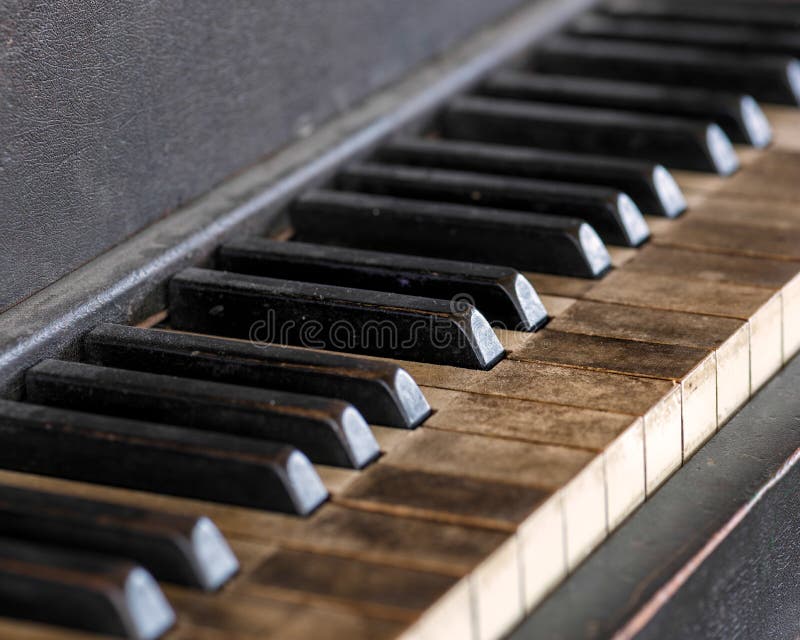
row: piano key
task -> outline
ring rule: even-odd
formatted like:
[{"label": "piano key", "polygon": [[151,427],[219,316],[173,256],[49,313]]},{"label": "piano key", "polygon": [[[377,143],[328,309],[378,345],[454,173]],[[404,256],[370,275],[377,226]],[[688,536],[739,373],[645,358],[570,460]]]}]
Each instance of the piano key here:
[{"label": "piano key", "polygon": [[339,175],[338,181],[347,191],[357,191],[375,194],[450,202],[460,204],[510,209],[549,215],[566,216],[585,219],[607,243],[637,247],[649,238],[649,229],[637,206],[628,195],[617,190],[604,187],[523,179],[487,174],[376,164],[361,164],[344,169]]},{"label": "piano key", "polygon": [[[645,484],[643,420],[634,416],[527,401],[445,389],[429,389],[436,408],[430,425],[442,430],[486,436],[539,445],[550,444],[572,446],[585,450],[605,451],[606,465],[606,485],[608,517],[611,526],[620,521],[644,500]],[[373,473],[380,471],[387,461],[383,461],[381,465],[374,467]],[[346,492],[352,493],[353,484]]]},{"label": "piano key", "polygon": [[468,368],[489,369],[504,357],[504,351],[486,319],[471,304],[459,305],[448,301],[374,291],[299,282],[200,269],[188,269],[173,277],[170,286],[170,323],[179,329],[260,341],[275,342],[400,359],[442,363]]},{"label": "piano key", "polygon": [[[257,597],[239,596],[229,591],[216,598],[198,598],[186,590],[171,590],[168,596],[180,614],[180,623],[168,640],[306,640],[310,638],[324,638],[328,640],[395,640],[407,629],[409,622],[375,616],[365,607],[342,606],[338,603],[331,606],[331,596],[335,596],[335,592],[328,593],[325,599],[319,598],[317,602],[306,594],[302,602],[297,597],[277,599],[273,594],[261,593]],[[462,624],[470,631],[469,618],[465,610]],[[249,589],[253,589],[254,575],[245,582]],[[373,573],[382,569],[382,564],[373,565]],[[343,574],[338,579],[348,579]],[[69,640],[64,637],[53,640]],[[304,568],[296,567],[295,572]]]},{"label": "piano key", "polygon": [[237,595],[257,596],[277,593],[315,599],[326,599],[335,592],[338,600],[358,608],[366,608],[371,606],[388,607],[401,619],[413,621],[456,585],[457,579],[452,576],[367,562],[357,557],[346,557],[289,549],[278,549],[254,568],[246,584],[239,588]]},{"label": "piano key", "polygon": [[140,563],[158,579],[209,590],[216,590],[231,578],[239,566],[237,559],[214,523],[207,518],[183,516],[4,485],[0,485],[0,536],[73,548],[127,558]]},{"label": "piano key", "polygon": [[314,462],[357,468],[365,466],[379,455],[378,446],[366,422],[352,405],[334,399],[179,377],[55,360],[45,360],[28,370],[25,381],[27,398],[34,402],[76,410],[107,414],[294,445]]},{"label": "piano key", "polygon": [[[722,424],[749,396],[750,365],[749,360],[749,325],[740,320],[722,317],[638,307],[635,314],[627,306],[592,302],[581,300],[572,305],[562,314],[556,317],[551,325],[553,329],[655,343],[679,345],[702,348],[715,352],[717,375],[717,423]],[[441,412],[437,406],[437,416]]]},{"label": "piano key", "polygon": [[763,54],[736,53],[697,47],[619,41],[613,39],[559,36],[547,39],[536,50],[534,64],[537,69],[546,73],[592,76],[731,91],[749,94],[759,101],[796,106],[800,100],[800,62],[791,57]]},{"label": "piano key", "polygon": [[222,245],[217,254],[217,267],[223,270],[253,275],[327,284],[441,299],[471,301],[490,322],[525,331],[538,329],[547,322],[547,313],[534,289],[522,275],[513,268],[476,263],[442,260],[413,256],[294,242],[275,241],[263,238],[247,238]]},{"label": "piano key", "polygon": [[415,139],[407,138],[390,142],[376,151],[376,156],[382,163],[394,163],[412,166],[423,166],[488,173],[518,177],[609,186],[627,193],[648,214],[675,217],[686,210],[686,202],[680,189],[668,170],[658,164],[606,156],[566,153],[544,149],[526,148],[442,139]]},{"label": "piano key", "polygon": [[755,391],[779,369],[782,363],[782,326],[781,295],[770,289],[720,281],[712,281],[694,278],[688,279],[679,274],[619,270],[589,292],[585,298],[600,302],[622,304],[631,307],[647,307],[729,317],[747,321],[750,325],[751,393]]},{"label": "piano key", "polygon": [[257,345],[215,337],[110,324],[104,324],[94,329],[84,338],[84,353],[89,362],[108,366],[196,378],[339,399],[354,404],[368,422],[400,428],[415,428],[430,415],[431,409],[416,383],[403,369],[391,363],[291,347],[261,344]]},{"label": "piano key", "polygon": [[717,379],[716,358],[707,349],[559,331],[549,329],[538,336],[529,336],[514,347],[512,357],[517,360],[549,363],[594,370],[672,380],[682,388],[682,448],[685,458],[694,453],[717,430]]},{"label": "piano key", "polygon": [[[584,453],[569,449],[566,457],[558,447],[537,447],[508,441],[423,429],[416,433],[429,433],[432,437],[416,441],[404,457],[416,468],[393,467],[383,463],[361,476],[340,499],[349,506],[390,515],[435,520],[509,532],[515,530],[527,533],[528,516],[535,510],[554,512],[549,506],[562,500],[548,494],[556,476]],[[489,587],[476,574],[475,584],[481,585],[475,592],[481,625],[480,637],[491,638],[502,637],[503,629],[513,622],[513,617],[521,615],[521,603],[514,588],[517,578],[514,574],[525,564],[536,568],[527,585],[535,591],[548,582],[547,568],[559,571],[561,567],[553,567],[564,555],[562,543],[521,534],[492,556],[494,568],[484,565],[482,573],[489,577],[505,566],[505,588],[494,579]],[[596,532],[595,523],[605,527],[605,501],[602,497],[602,482],[597,482],[584,498],[588,507],[583,512],[583,527],[579,533],[591,540]],[[451,469],[462,464],[467,473],[439,472],[431,462],[442,454],[451,461]],[[601,480],[593,469],[577,463],[573,476],[575,482]],[[528,474],[517,471],[537,468],[546,485],[528,484]],[[484,463],[494,455],[506,462],[505,471]],[[552,531],[556,522],[548,518],[546,524],[537,519],[537,528]],[[505,475],[505,481],[474,477],[484,475]],[[552,461],[557,458],[559,471],[552,474]],[[556,562],[536,562],[543,556],[549,556]],[[429,637],[453,637],[445,631]],[[470,447],[477,456],[464,455]]]},{"label": "piano key", "polygon": [[[482,481],[526,486],[530,489],[543,489],[552,496],[556,487],[570,487],[554,500],[561,498],[566,538],[556,549],[549,539],[545,550],[539,545],[522,542],[520,551],[525,554],[565,553],[568,567],[572,568],[606,535],[607,517],[603,469],[596,456],[590,451],[543,445],[436,429],[421,429],[401,445],[388,453],[381,467],[376,467],[377,475],[382,475],[382,469],[390,465],[410,471],[414,470],[429,473],[430,482],[440,475],[445,477],[437,483],[443,485],[448,477],[472,478]],[[344,494],[346,500],[349,493],[368,483],[369,475],[365,474]],[[405,512],[414,508],[413,497],[406,499]],[[521,533],[527,526],[526,518],[519,523]],[[430,490],[431,503],[436,500],[435,490]],[[451,507],[452,514],[457,517],[458,507]]]},{"label": "piano key", "polygon": [[[332,503],[311,522],[306,530],[307,539],[315,542],[318,549],[342,557],[358,557],[392,566],[462,577],[473,571],[475,577],[483,576],[490,578],[490,571],[485,571],[499,558],[493,555],[508,539],[508,535],[487,529],[433,521],[419,518],[401,518],[391,515],[363,510],[348,509]],[[511,569],[509,582],[519,590],[518,575],[513,575],[518,568],[513,561],[508,563]],[[481,590],[474,594],[480,602],[487,595]],[[517,598],[518,591],[509,590],[512,597]],[[425,428],[408,435],[427,432]],[[505,579],[498,586],[505,587]],[[441,637],[439,634],[425,637]]]},{"label": "piano key", "polygon": [[[694,250],[655,245],[649,246],[627,265],[627,270],[668,273],[673,275],[716,282],[728,282],[772,289],[778,291],[794,279],[798,273],[797,265],[792,262],[761,257],[750,257],[728,253],[716,253],[706,250]],[[749,229],[733,224],[733,230],[745,234]],[[711,216],[706,220],[715,220]]]},{"label": "piano key", "polygon": [[[780,304],[774,309],[782,319],[782,326],[761,322],[763,329],[760,333],[767,336],[772,334],[774,342],[782,351],[782,360],[786,361],[797,351],[800,313],[800,280],[795,263],[763,257],[756,258],[726,253],[714,253],[707,250],[689,250],[678,248],[652,246],[652,250],[631,263],[629,269],[639,272],[652,272],[712,281],[749,285],[769,289],[780,294]],[[775,354],[762,342],[754,356],[763,362],[768,359],[779,360]],[[751,335],[758,339],[758,324],[753,324],[756,328]],[[746,229],[734,225],[734,230],[746,233]]]},{"label": "piano key", "polygon": [[[292,447],[267,442],[163,425],[11,401],[0,401],[0,468],[59,477],[81,481],[304,515],[311,513],[328,498],[328,493],[306,456]],[[57,455],[43,454],[58,451]]]},{"label": "piano key", "polygon": [[751,144],[759,149],[768,145],[772,137],[770,125],[759,105],[751,96],[703,89],[572,76],[541,74],[507,71],[492,76],[481,88],[481,93],[502,98],[561,103],[698,119],[716,122],[734,142]]},{"label": "piano key", "polygon": [[140,640],[149,640],[161,637],[175,623],[175,614],[152,576],[143,568],[120,560],[68,551],[59,548],[0,538],[0,615],[26,619],[99,633]]},{"label": "piano key", "polygon": [[508,265],[520,269],[589,278],[601,277],[610,267],[610,258],[602,242],[592,227],[580,220],[565,218],[359,194],[320,190],[306,193],[294,202],[290,215],[298,239],[368,249],[376,249],[451,259]]},{"label": "piano key", "polygon": [[[513,531],[540,504],[551,495],[549,483],[554,483],[552,477],[545,473],[538,478],[539,484],[524,486],[525,479],[515,478],[521,484],[512,484],[514,477],[506,476],[502,482],[476,479],[470,475],[449,475],[428,472],[425,468],[417,470],[404,468],[382,463],[359,477],[341,496],[341,501],[350,505],[357,503],[367,504],[367,508],[385,512],[399,511],[399,515],[412,514],[422,518],[431,513],[443,513],[456,523],[470,525],[479,519],[483,526],[497,530]],[[451,443],[470,438],[459,434],[450,439]],[[555,448],[548,451],[557,455],[562,452]],[[489,447],[496,441],[485,441]],[[479,469],[485,472],[485,465],[479,465]],[[477,470],[473,467],[470,474]]]},{"label": "piano key", "polygon": [[[682,176],[682,180],[688,183],[698,205],[704,205],[713,196],[715,200],[719,197],[735,201],[733,208],[748,209],[754,213],[749,224],[762,220],[761,215],[771,215],[777,208],[788,208],[787,217],[792,217],[795,221],[800,220],[796,215],[797,189],[797,176],[800,169],[800,153],[794,150],[780,147],[776,140],[776,148],[765,154],[750,166],[747,171],[729,181],[722,190],[714,181],[691,180],[696,176]],[[800,131],[800,109],[797,114],[798,133]]]},{"label": "piano key", "polygon": [[703,217],[690,220],[676,229],[671,229],[659,237],[659,244],[692,249],[702,251],[789,261],[800,261],[800,249],[795,234],[789,233],[784,229],[729,222],[721,225],[719,220],[713,220]]},{"label": "piano key", "polygon": [[638,0],[609,0],[598,5],[597,9],[605,13],[616,16],[645,17],[666,20],[694,21],[704,23],[741,24],[773,28],[785,28],[800,27],[800,13],[797,7],[789,3],[782,6],[773,3],[768,6],[763,1],[747,2],[698,3],[693,0],[649,0],[645,2]]},{"label": "piano key", "polygon": [[746,196],[729,193],[725,190],[711,194],[693,194],[693,199],[697,205],[697,210],[693,212],[693,216],[699,219],[712,219],[724,224],[732,223],[779,229],[791,233],[800,228],[800,218],[797,214],[796,206],[790,201],[783,202],[775,201],[767,203],[757,200],[749,200]]},{"label": "piano key", "polygon": [[566,105],[506,100],[478,97],[461,97],[452,101],[442,117],[446,136],[486,142],[498,142],[523,146],[538,146],[559,150],[632,157],[662,163],[670,167],[729,175],[739,169],[739,161],[729,140],[718,125],[701,121]]},{"label": "piano key", "polygon": [[766,29],[744,24],[702,24],[691,20],[681,21],[665,21],[656,19],[629,17],[622,18],[595,14],[585,14],[580,16],[567,27],[567,31],[573,35],[670,44],[679,44],[741,52],[766,53],[796,57],[800,54],[800,35],[793,29],[770,28]]},{"label": "piano key", "polygon": [[[649,492],[659,485],[680,465],[682,447],[681,390],[670,381],[635,376],[516,360],[510,358],[498,365],[498,370],[492,375],[479,379],[470,371],[423,364],[412,367],[416,379],[423,385],[445,389],[523,400],[530,400],[635,415],[644,417],[645,440],[651,445],[645,448],[647,486]],[[392,463],[392,457],[388,455],[384,463]]]}]

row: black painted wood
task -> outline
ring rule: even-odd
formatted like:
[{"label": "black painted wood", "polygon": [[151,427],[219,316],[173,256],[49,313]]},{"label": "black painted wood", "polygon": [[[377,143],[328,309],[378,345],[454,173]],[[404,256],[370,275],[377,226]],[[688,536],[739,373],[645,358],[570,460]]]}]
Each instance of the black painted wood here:
[{"label": "black painted wood", "polygon": [[443,114],[442,125],[446,136],[471,140],[548,148],[552,149],[637,158],[660,163],[672,168],[712,172],[728,176],[739,168],[738,159],[728,139],[718,125],[701,121],[654,115],[644,115],[628,112],[558,104],[508,100],[484,97],[462,97],[453,100]]},{"label": "black painted wood", "polygon": [[365,163],[349,167],[340,172],[336,182],[344,189],[350,191],[513,210],[583,219],[591,225],[607,243],[633,247],[639,246],[649,238],[649,229],[637,206],[628,195],[608,187],[517,178],[480,173]]},{"label": "black painted wood", "polygon": [[299,240],[444,258],[494,264],[505,264],[518,269],[590,278],[601,277],[610,267],[610,258],[600,238],[592,228],[581,220],[465,206],[352,193],[319,190],[309,192],[296,200],[289,215]]},{"label": "black painted wood", "polygon": [[402,78],[422,62],[449,49],[466,36],[523,4],[523,0],[449,0],[390,3],[368,0],[294,0],[287,2],[195,0],[191,2],[107,0],[91,6],[79,0],[8,0],[0,3],[0,41],[4,42],[0,94],[4,99],[0,123],[0,200],[4,208],[0,223],[0,310],[6,309],[185,203],[192,201],[225,179],[360,102],[372,92]]},{"label": "black painted wood", "polygon": [[672,638],[795,640],[800,634],[800,478],[800,359],[795,358],[619,529],[511,635],[511,640],[543,639],[572,640],[624,637],[638,640]]},{"label": "black painted wood", "polygon": [[274,342],[362,354],[428,362],[477,369],[489,369],[504,356],[504,351],[487,321],[471,304],[460,305],[447,301],[390,293],[291,281],[200,269],[188,269],[173,278],[170,285],[170,322],[175,328],[270,343]]},{"label": "black painted wood", "polygon": [[98,633],[140,640],[151,640],[162,636],[174,623],[175,615],[154,579],[144,568],[123,561],[4,538],[0,538],[0,615],[31,620]]},{"label": "black painted wood", "polygon": [[796,106],[800,101],[800,63],[791,57],[765,54],[737,53],[706,48],[652,43],[629,42],[605,38],[557,36],[546,39],[535,50],[533,65],[537,69],[547,73],[592,76],[730,91],[748,94],[761,101]]},{"label": "black painted wood", "polygon": [[297,242],[284,242],[261,238],[245,238],[221,245],[218,252],[216,266],[223,270],[262,276],[405,294],[439,299],[471,301],[490,322],[511,329],[529,331],[539,329],[548,321],[547,313],[533,287],[523,275],[513,268],[469,262],[454,261]]},{"label": "black painted wood", "polygon": [[0,537],[16,539],[78,549],[126,558],[141,564],[158,579],[208,590],[218,590],[238,569],[238,561],[214,523],[206,517],[191,517],[4,485],[0,485]]},{"label": "black painted wood", "polygon": [[529,73],[517,71],[503,71],[492,76],[481,86],[481,93],[503,98],[606,108],[696,119],[716,122],[733,142],[750,144],[759,148],[765,147],[772,140],[771,127],[759,105],[751,96],[703,89],[575,76]]},{"label": "black painted wood", "polygon": [[411,375],[392,363],[313,350],[276,345],[258,344],[188,333],[106,324],[93,329],[84,339],[84,356],[89,362],[108,366],[202,379],[339,399],[353,404],[369,422],[399,428],[414,428],[426,419],[432,410]]},{"label": "black painted wood", "polygon": [[45,360],[26,373],[26,393],[29,400],[36,403],[76,410],[169,424],[295,446],[315,462],[361,469],[379,455],[379,448],[366,422],[352,405],[335,399],[172,376],[56,360]]},{"label": "black painted wood", "polygon": [[700,3],[690,0],[606,0],[598,5],[598,10],[617,16],[639,16],[656,18],[662,20],[689,20],[704,23],[739,24],[776,28],[789,27],[800,27],[800,10],[790,2],[768,2],[757,0],[731,2],[710,0]]},{"label": "black painted wood", "polygon": [[681,44],[726,50],[737,52],[769,53],[794,57],[800,56],[800,35],[795,29],[761,28],[747,24],[701,24],[697,22],[675,20],[671,21],[643,18],[624,18],[587,13],[582,15],[567,27],[567,31],[574,35],[609,38],[647,42],[660,42],[670,44]]},{"label": "black painted wood", "polygon": [[686,210],[686,202],[680,189],[669,172],[662,165],[627,159],[547,150],[432,138],[399,138],[380,147],[374,156],[381,162],[412,166],[425,166],[581,184],[604,185],[628,193],[645,213],[674,217]]},{"label": "black painted wood", "polygon": [[309,514],[327,498],[327,491],[307,458],[300,452],[289,446],[195,430],[3,400],[0,405],[0,468],[59,477],[75,480],[305,515]]}]

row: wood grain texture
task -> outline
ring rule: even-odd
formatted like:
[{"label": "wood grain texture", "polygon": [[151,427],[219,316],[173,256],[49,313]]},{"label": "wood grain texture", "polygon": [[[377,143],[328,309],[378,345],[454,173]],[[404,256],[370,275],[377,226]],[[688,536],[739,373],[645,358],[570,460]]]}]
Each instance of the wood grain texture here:
[{"label": "wood grain texture", "polygon": [[719,348],[745,323],[741,320],[652,308],[637,308],[633,313],[629,306],[582,300],[576,302],[559,315],[548,325],[549,329],[636,341],[701,348],[711,350]]},{"label": "wood grain texture", "polygon": [[553,329],[622,338],[635,341],[692,346],[713,352],[716,369],[716,401],[711,403],[717,407],[717,425],[721,424],[748,398],[750,391],[750,325],[737,319],[650,308],[636,308],[633,312],[629,306],[581,300],[572,305],[564,314],[558,317],[548,326]]},{"label": "wood grain texture", "polygon": [[441,388],[474,392],[488,395],[544,402],[633,415],[643,415],[671,390],[673,385],[667,381],[596,371],[584,370],[537,362],[525,362],[509,359],[500,363],[487,375],[452,367],[408,363],[406,368],[421,385]]},{"label": "wood grain texture", "polygon": [[578,367],[587,369],[679,381],[709,354],[706,350],[693,347],[628,340],[619,338],[561,331],[549,328],[531,335],[513,351],[512,358],[517,360],[550,363]]},{"label": "wood grain texture", "polygon": [[781,295],[768,289],[722,282],[705,281],[700,279],[691,280],[677,276],[645,272],[619,271],[612,274],[586,296],[594,300],[619,303],[637,307],[660,308],[748,320],[750,333],[751,389],[757,388],[779,369],[783,360]]},{"label": "wood grain texture", "polygon": [[194,638],[220,640],[230,637],[245,640],[289,638],[293,640],[310,637],[324,629],[326,637],[337,639],[356,638],[366,640],[374,638],[385,639],[396,637],[407,624],[365,615],[339,607],[321,605],[313,606],[274,599],[261,595],[256,596],[240,594],[236,597],[228,596],[221,598],[199,598],[189,592],[175,588],[171,588],[166,591],[167,596],[182,613],[176,631],[166,637],[185,639]]},{"label": "wood grain texture", "polygon": [[618,435],[633,424],[636,418],[630,414],[596,410],[555,404],[428,387],[423,387],[424,394],[438,409],[426,422],[426,428],[464,432],[535,443],[559,445],[581,449],[601,451]]},{"label": "wood grain texture", "polygon": [[365,473],[336,499],[338,503],[384,513],[421,517],[426,517],[513,533],[517,525],[539,506],[550,493],[546,490],[500,482],[474,479],[464,475],[453,475],[399,468],[388,462],[377,466]]},{"label": "wood grain texture", "polygon": [[722,225],[715,221],[692,217],[676,222],[669,231],[654,238],[654,244],[688,248],[698,250],[726,254],[796,261],[800,259],[800,249],[792,236],[786,234],[784,230],[746,224],[728,223]]},{"label": "wood grain texture", "polygon": [[[695,251],[678,248],[660,246],[656,244],[642,249],[635,258],[626,264],[626,271],[630,271],[667,274],[687,278],[718,282],[732,283],[778,290],[797,275],[798,266],[791,262],[738,255],[730,255]],[[727,222],[714,214],[709,213],[708,219],[714,225],[729,233]],[[735,230],[738,234],[742,229],[736,224]],[[800,216],[798,216],[798,230],[800,230]],[[701,207],[700,211],[705,211],[705,207]],[[692,218],[699,219],[700,215]]]},{"label": "wood grain texture", "polygon": [[372,609],[384,618],[396,617],[398,621],[412,621],[456,583],[457,579],[439,574],[417,571],[365,562],[357,559],[283,549],[279,549],[265,558],[242,580],[231,589],[234,595],[255,596],[262,594],[282,600],[313,603],[315,599],[329,600],[368,614]]},{"label": "wood grain texture", "polygon": [[670,380],[681,386],[682,438],[684,455],[690,455],[698,446],[715,432],[717,426],[716,401],[717,385],[715,356],[704,349],[674,345],[621,339],[546,329],[534,335],[512,353],[514,359],[554,363],[594,370]]},{"label": "wood grain texture", "polygon": [[730,193],[725,189],[714,192],[708,192],[698,191],[689,193],[687,197],[689,205],[692,209],[692,218],[718,221],[724,224],[733,223],[791,231],[800,226],[800,219],[798,219],[796,207],[792,201],[768,200],[764,198],[756,199]]}]

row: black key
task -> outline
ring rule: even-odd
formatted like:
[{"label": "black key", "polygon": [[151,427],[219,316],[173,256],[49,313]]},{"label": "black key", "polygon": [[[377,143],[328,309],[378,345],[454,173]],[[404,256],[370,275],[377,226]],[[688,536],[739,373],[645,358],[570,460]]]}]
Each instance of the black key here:
[{"label": "black key", "polygon": [[175,623],[175,614],[152,576],[142,567],[119,560],[9,539],[0,538],[0,615],[138,640],[149,640],[161,637]]},{"label": "black key", "polygon": [[327,284],[441,299],[469,301],[491,322],[501,324],[506,328],[526,331],[539,329],[547,322],[547,313],[536,292],[526,278],[513,268],[467,262],[461,262],[296,242],[283,242],[260,238],[247,238],[222,245],[218,252],[217,266],[223,270],[262,276]]},{"label": "black key", "polygon": [[649,228],[637,206],[626,193],[606,187],[515,178],[486,174],[378,164],[359,164],[343,170],[339,175],[339,182],[347,191],[358,191],[381,195],[415,198],[578,218],[586,220],[607,243],[633,247],[639,246],[649,238]]},{"label": "black key", "polygon": [[589,278],[601,277],[610,267],[610,257],[599,237],[591,226],[577,219],[539,215],[368,195],[321,190],[309,192],[294,202],[290,215],[298,239],[368,249],[375,249],[450,259],[509,265],[518,269]]},{"label": "black key", "polygon": [[751,96],[701,89],[593,78],[507,71],[494,75],[483,85],[481,92],[495,97],[634,111],[644,113],[691,118],[716,122],[734,142],[745,143],[761,148],[769,144],[772,138],[770,125],[758,104]]},{"label": "black key", "polygon": [[382,162],[443,168],[564,182],[603,185],[625,191],[646,213],[674,217],[686,210],[686,202],[680,188],[667,169],[660,165],[640,161],[603,156],[560,152],[544,149],[525,148],[441,139],[401,139],[386,144],[378,150],[377,156]]},{"label": "black key", "polygon": [[705,48],[675,45],[629,42],[610,39],[560,36],[547,39],[536,50],[534,63],[536,68],[547,73],[600,77],[729,91],[751,95],[760,101],[797,106],[800,97],[800,62],[791,57],[763,54],[736,53]]},{"label": "black key", "polygon": [[274,443],[195,430],[8,401],[0,401],[0,468],[59,477],[81,481],[245,506],[307,515],[327,499],[327,491],[305,455],[291,447]]},{"label": "black key", "polygon": [[398,428],[415,428],[430,415],[431,409],[415,381],[405,370],[391,363],[286,346],[255,344],[215,337],[169,331],[105,324],[94,329],[84,340],[84,351],[88,360],[97,364],[238,384],[340,399],[352,403],[369,422]]},{"label": "black key", "polygon": [[215,382],[55,360],[45,360],[26,372],[26,394],[32,402],[67,408],[180,426],[293,445],[315,462],[361,469],[379,455],[379,447],[361,414],[350,404],[333,399]]},{"label": "black key", "polygon": [[214,591],[226,582],[238,571],[239,563],[224,538],[212,521],[204,517],[190,517],[4,485],[0,485],[0,536],[79,549],[127,558],[140,563],[158,579]]},{"label": "black key", "polygon": [[599,10],[615,16],[635,16],[656,18],[660,20],[689,20],[705,23],[742,24],[773,28],[800,28],[800,8],[791,3],[767,3],[762,0],[746,2],[698,2],[694,0],[610,0],[599,5]]},{"label": "black key", "polygon": [[461,97],[453,100],[443,115],[443,127],[447,136],[466,139],[645,159],[681,169],[716,172],[722,175],[733,174],[739,167],[739,161],[728,138],[718,125],[694,120],[547,103],[527,102],[478,97]]},{"label": "black key", "polygon": [[316,348],[411,360],[478,369],[489,369],[504,356],[504,351],[486,319],[471,305],[453,305],[448,301],[374,291],[299,282],[200,269],[187,269],[173,278],[170,284],[170,323],[180,329],[246,339],[259,342],[301,345]]},{"label": "black key", "polygon": [[800,56],[800,35],[795,29],[761,28],[746,24],[705,24],[689,20],[666,21],[649,18],[637,18],[617,17],[595,14],[584,14],[569,25],[568,30],[573,35],[695,46],[739,52],[766,53],[796,57]]}]

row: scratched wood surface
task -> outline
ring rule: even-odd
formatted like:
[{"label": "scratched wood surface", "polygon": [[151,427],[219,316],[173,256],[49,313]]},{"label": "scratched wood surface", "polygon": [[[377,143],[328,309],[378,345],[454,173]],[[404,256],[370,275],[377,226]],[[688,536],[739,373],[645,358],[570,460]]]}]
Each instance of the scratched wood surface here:
[{"label": "scratched wood surface", "polygon": [[[240,574],[218,594],[206,594],[170,585],[164,588],[179,617],[168,638],[468,638],[497,638],[510,629],[692,454],[800,347],[800,214],[795,207],[800,198],[800,115],[788,109],[769,109],[777,140],[770,150],[744,153],[744,170],[728,179],[677,172],[692,208],[684,217],[673,221],[650,219],[654,240],[641,250],[613,251],[615,269],[599,282],[529,273],[554,319],[537,335],[498,331],[509,357],[488,372],[402,362],[422,387],[436,413],[420,428],[413,431],[373,427],[384,456],[364,471],[317,467],[333,498],[309,519],[2,471],[2,482],[212,517],[229,539],[243,564]],[[0,634],[35,640],[78,640],[88,636],[0,619]]]}]

